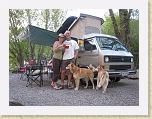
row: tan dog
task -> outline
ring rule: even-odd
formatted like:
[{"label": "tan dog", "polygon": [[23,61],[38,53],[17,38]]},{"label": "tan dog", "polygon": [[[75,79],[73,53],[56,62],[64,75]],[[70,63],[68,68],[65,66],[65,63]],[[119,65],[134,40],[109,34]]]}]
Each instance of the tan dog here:
[{"label": "tan dog", "polygon": [[104,70],[101,66],[99,66],[95,69],[98,71],[97,82],[96,90],[98,90],[98,87],[99,89],[102,85],[103,89],[102,93],[104,93],[106,91],[108,84],[109,80],[109,76],[108,72]]},{"label": "tan dog", "polygon": [[92,70],[84,68],[80,68],[76,66],[72,63],[71,63],[65,68],[68,69],[72,72],[70,73],[73,73],[73,77],[75,82],[75,86],[76,86],[75,90],[78,90],[79,86],[79,83],[81,78],[85,78],[86,84],[87,85],[83,88],[87,88],[88,86],[88,76],[91,81],[93,86],[93,89],[95,89],[94,86],[94,72]]}]

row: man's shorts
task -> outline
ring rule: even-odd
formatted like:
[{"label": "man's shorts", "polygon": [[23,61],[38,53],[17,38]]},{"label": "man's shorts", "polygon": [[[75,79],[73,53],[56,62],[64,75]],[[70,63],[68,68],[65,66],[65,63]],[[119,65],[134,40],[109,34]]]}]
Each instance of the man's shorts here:
[{"label": "man's shorts", "polygon": [[69,66],[67,65],[71,63],[71,62],[75,64],[75,58],[71,58],[73,59],[62,60],[61,69],[62,70],[66,70],[66,67]]}]

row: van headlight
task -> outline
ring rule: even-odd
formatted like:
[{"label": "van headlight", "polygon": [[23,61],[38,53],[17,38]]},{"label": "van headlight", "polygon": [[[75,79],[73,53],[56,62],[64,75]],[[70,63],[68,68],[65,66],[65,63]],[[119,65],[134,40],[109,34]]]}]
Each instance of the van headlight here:
[{"label": "van headlight", "polygon": [[131,62],[133,62],[133,58],[131,58]]},{"label": "van headlight", "polygon": [[105,62],[109,62],[109,57],[106,56],[105,58]]}]

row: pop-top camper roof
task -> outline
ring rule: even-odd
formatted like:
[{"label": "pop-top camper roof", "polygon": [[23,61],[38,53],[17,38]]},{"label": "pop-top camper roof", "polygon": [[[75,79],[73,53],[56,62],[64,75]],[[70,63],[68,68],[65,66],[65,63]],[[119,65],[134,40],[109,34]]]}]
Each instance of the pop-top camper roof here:
[{"label": "pop-top camper roof", "polygon": [[74,28],[74,26],[79,20],[80,19],[88,17],[88,18],[97,19],[100,21],[101,21],[101,26],[104,22],[104,20],[102,18],[90,15],[81,13],[80,14],[79,18],[74,21],[68,29],[69,31],[73,26]]},{"label": "pop-top camper roof", "polygon": [[102,33],[101,28],[101,26],[104,22],[105,21],[101,18],[95,16],[84,14],[81,13],[79,18],[75,19],[75,21],[69,26],[68,30],[72,31],[71,32],[71,36],[77,38],[82,38],[83,36],[84,35],[92,33],[97,33],[101,34]]}]

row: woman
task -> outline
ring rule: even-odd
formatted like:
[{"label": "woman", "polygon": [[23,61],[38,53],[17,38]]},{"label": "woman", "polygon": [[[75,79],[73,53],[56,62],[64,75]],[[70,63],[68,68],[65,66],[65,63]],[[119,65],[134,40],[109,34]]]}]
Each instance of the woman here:
[{"label": "woman", "polygon": [[64,39],[64,36],[61,32],[58,36],[58,40],[53,44],[53,54],[54,52],[53,59],[53,72],[52,83],[51,84],[54,89],[60,89],[57,85],[56,83],[59,77],[60,72],[60,68],[62,59],[62,55],[64,51],[64,48],[62,43]]}]

